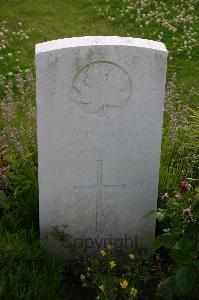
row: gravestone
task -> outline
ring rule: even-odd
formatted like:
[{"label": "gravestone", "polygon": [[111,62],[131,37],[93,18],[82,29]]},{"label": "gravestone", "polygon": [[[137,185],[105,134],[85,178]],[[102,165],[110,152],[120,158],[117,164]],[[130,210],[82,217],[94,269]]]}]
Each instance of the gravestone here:
[{"label": "gravestone", "polygon": [[[65,231],[71,235],[71,244],[85,249],[103,246],[107,243],[115,244],[120,243],[121,249],[130,246],[147,247],[154,237],[155,231],[155,219],[144,217],[148,212],[156,208],[157,198],[161,142],[167,59],[167,51],[164,44],[150,40],[136,39],[125,37],[78,37],[47,42],[36,45],[37,111],[39,168],[39,188],[40,228],[43,241],[45,232],[50,231],[56,226],[60,229],[67,225]],[[50,248],[57,249],[54,241],[50,241]]]}]

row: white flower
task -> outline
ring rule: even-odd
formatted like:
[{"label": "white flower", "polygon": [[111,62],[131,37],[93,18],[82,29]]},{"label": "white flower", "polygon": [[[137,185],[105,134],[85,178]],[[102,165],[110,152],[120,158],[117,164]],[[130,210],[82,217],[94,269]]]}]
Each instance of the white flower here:
[{"label": "white flower", "polygon": [[12,55],[12,53],[8,53],[8,56],[11,57]]}]

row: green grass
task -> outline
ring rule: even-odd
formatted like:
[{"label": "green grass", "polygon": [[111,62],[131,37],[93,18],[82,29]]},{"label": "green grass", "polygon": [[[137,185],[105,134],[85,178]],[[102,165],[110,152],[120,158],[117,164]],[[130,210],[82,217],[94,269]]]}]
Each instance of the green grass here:
[{"label": "green grass", "polygon": [[8,0],[10,1],[1,0],[0,16],[1,20],[7,20],[11,24],[14,30],[17,23],[22,22],[26,28],[34,28],[35,32],[28,44],[27,42],[24,51],[24,62],[33,63],[34,59],[34,45],[37,43],[60,38],[87,35],[117,35],[117,29],[109,22],[96,17],[96,13],[94,5],[96,1],[83,0],[69,1],[59,0],[52,1],[46,0],[35,1],[27,0]]},{"label": "green grass", "polygon": [[[21,47],[23,52],[23,64],[30,64],[34,65],[34,45],[37,43],[60,38],[76,36],[91,35],[115,35],[140,37],[140,32],[136,25],[133,21],[129,22],[127,18],[124,24],[118,21],[114,24],[110,21],[104,18],[97,16],[97,8],[107,5],[105,1],[97,0],[42,0],[38,1],[24,0],[1,0],[0,20],[7,20],[13,29],[15,28],[18,22],[22,22],[26,28],[33,28],[34,32],[30,40]],[[185,84],[189,87],[193,86],[198,87],[198,82],[199,64],[197,63],[199,58],[199,53],[195,48],[193,57],[191,60],[187,60],[183,55],[175,57],[173,61],[168,63],[168,78],[173,72],[177,72],[178,79],[177,84]],[[172,43],[171,36],[166,35],[163,40],[167,44],[169,50]],[[150,30],[155,29],[152,27],[145,30],[144,38],[148,38]],[[194,25],[197,32],[199,25],[198,23]],[[198,104],[195,100],[193,104]],[[118,2],[117,0],[115,6]]]}]

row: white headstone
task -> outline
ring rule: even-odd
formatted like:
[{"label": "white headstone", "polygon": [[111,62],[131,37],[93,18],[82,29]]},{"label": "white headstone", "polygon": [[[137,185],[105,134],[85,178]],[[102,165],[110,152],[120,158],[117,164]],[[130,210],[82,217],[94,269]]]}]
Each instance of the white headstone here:
[{"label": "white headstone", "polygon": [[82,247],[89,243],[89,247],[102,246],[104,242],[115,243],[118,238],[123,245],[136,237],[136,241],[139,247],[147,246],[154,237],[155,227],[155,218],[145,218],[144,215],[152,209],[156,209],[158,185],[161,140],[167,57],[167,51],[163,43],[148,40],[123,37],[79,37],[52,41],[36,45],[37,108],[38,133],[39,174],[40,228],[42,234],[57,225],[60,229],[64,225],[68,225],[67,230],[73,237],[73,243],[80,243]]}]

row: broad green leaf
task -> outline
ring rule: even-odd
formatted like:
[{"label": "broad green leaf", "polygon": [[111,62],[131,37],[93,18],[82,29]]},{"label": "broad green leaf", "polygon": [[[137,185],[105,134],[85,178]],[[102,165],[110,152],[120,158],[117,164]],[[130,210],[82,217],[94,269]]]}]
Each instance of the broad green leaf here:
[{"label": "broad green leaf", "polygon": [[166,234],[162,234],[156,237],[156,238],[152,243],[152,251],[156,251],[158,249],[163,246],[163,247],[168,248],[172,247],[176,242],[170,234],[171,233],[164,233]]},{"label": "broad green leaf", "polygon": [[158,209],[158,211],[152,210],[148,212],[143,216],[146,217],[153,217],[155,216],[159,222],[160,221],[161,221],[165,218],[164,209]]},{"label": "broad green leaf", "polygon": [[183,238],[179,240],[179,248],[183,250],[181,251],[188,252],[192,249],[193,249],[194,245],[194,241],[186,237],[183,237]]},{"label": "broad green leaf", "polygon": [[163,212],[158,211],[156,214],[156,217],[159,222],[160,222],[165,218],[165,214],[161,213]]},{"label": "broad green leaf", "polygon": [[145,214],[144,217],[149,217],[156,216],[156,210],[151,210]]},{"label": "broad green leaf", "polygon": [[195,251],[194,253],[193,251],[188,253],[189,254],[179,251],[181,250],[172,250],[170,253],[171,258],[173,258],[176,262],[184,265],[187,264],[191,264],[194,256],[195,255]]},{"label": "broad green leaf", "polygon": [[198,194],[199,193],[199,186],[195,188],[195,190]]},{"label": "broad green leaf", "polygon": [[175,288],[175,277],[173,276],[171,276],[165,279],[165,280],[161,282],[163,289],[173,291]]},{"label": "broad green leaf", "polygon": [[196,274],[194,269],[190,266],[182,266],[177,272],[175,277],[176,283],[177,288],[178,288],[181,293],[181,294],[185,295],[190,292],[193,288],[195,284],[196,278]]},{"label": "broad green leaf", "polygon": [[161,282],[161,285],[163,289],[164,293],[164,299],[167,300],[171,300],[173,299],[173,295],[175,288],[175,277],[173,276],[171,276],[165,279],[165,280]]},{"label": "broad green leaf", "polygon": [[179,241],[176,241],[178,242],[174,245],[173,249],[175,250],[179,250]]},{"label": "broad green leaf", "polygon": [[194,261],[193,259],[193,265],[195,266],[199,266],[199,259],[195,259]]},{"label": "broad green leaf", "polygon": [[197,192],[196,196],[195,194],[195,199],[198,200],[199,200],[199,192]]}]

